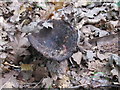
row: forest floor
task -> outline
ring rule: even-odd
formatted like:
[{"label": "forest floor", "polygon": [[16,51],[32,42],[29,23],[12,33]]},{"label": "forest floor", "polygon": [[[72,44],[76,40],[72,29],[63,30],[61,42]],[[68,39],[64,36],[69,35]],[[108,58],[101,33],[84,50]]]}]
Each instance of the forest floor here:
[{"label": "forest floor", "polygon": [[[86,89],[100,89],[100,90],[116,89],[120,88],[120,50],[119,52],[120,47],[119,43],[120,19],[120,3],[114,2],[88,2],[88,0],[84,0],[84,2],[80,0],[63,1],[59,2],[55,2],[55,0],[51,0],[51,2],[43,2],[39,1],[35,2],[31,1],[27,2],[20,2],[17,0],[12,1],[14,2],[6,2],[0,1],[0,64],[1,62],[0,69],[0,90],[7,88],[33,88],[31,89],[37,88],[41,89],[42,88],[54,89],[63,88]],[[58,20],[63,20],[69,23],[77,32],[78,37],[76,43],[77,43],[76,50],[70,57],[64,60],[60,61],[50,59],[46,56],[37,51],[28,39],[28,36],[35,32],[39,32],[39,30],[35,27],[40,28],[37,23],[42,22],[43,27],[48,28],[54,28],[53,24],[46,22],[53,19]]]}]

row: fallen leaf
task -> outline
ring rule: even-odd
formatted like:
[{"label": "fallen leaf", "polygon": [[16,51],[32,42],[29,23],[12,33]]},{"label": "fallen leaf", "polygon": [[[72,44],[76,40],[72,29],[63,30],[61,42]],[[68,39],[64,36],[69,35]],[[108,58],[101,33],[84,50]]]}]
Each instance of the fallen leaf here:
[{"label": "fallen leaf", "polygon": [[70,85],[70,78],[67,76],[63,75],[60,79],[61,80],[57,80],[56,82],[58,85],[58,87],[63,88],[68,88]]},{"label": "fallen leaf", "polygon": [[[93,85],[93,87],[103,86],[111,84],[109,82],[105,77],[105,74],[102,72],[96,72],[98,73],[94,74],[94,76],[93,76],[91,84]],[[100,77],[104,77],[105,78],[102,78]]]},{"label": "fallen leaf", "polygon": [[73,53],[72,57],[75,62],[79,65],[80,65],[82,57],[82,53],[80,52],[78,52],[74,54]]},{"label": "fallen leaf", "polygon": [[22,71],[33,71],[33,64],[21,64],[21,66],[20,66]]},{"label": "fallen leaf", "polygon": [[11,49],[13,50],[8,53],[12,53],[10,55],[10,57],[8,57],[9,59],[16,62],[17,63],[25,57],[21,57],[22,55],[26,55],[25,56],[30,54],[27,49],[30,45],[30,43],[28,41],[27,36],[26,38],[25,33],[23,33],[17,32],[15,36],[13,36],[13,38],[10,43],[7,44],[12,47]]},{"label": "fallen leaf", "polygon": [[46,79],[45,77],[42,81],[42,86],[44,86],[44,88],[52,88],[53,80],[52,78],[48,77]]},{"label": "fallen leaf", "polygon": [[14,76],[15,75],[19,74],[18,73],[14,71],[12,71],[10,72],[5,74],[4,77],[6,78],[0,77],[1,84],[0,82],[0,90],[4,88],[14,88],[12,87],[17,88],[19,87],[19,83],[18,82]]},{"label": "fallen leaf", "polygon": [[42,79],[47,77],[48,76],[48,72],[46,68],[44,67],[35,67],[37,68],[33,71],[33,75],[35,79],[35,81],[40,81]]},{"label": "fallen leaf", "polygon": [[29,70],[25,70],[23,71],[24,70],[20,71],[20,72],[17,77],[18,80],[26,82],[25,81],[32,79],[30,78],[32,78],[32,74],[33,72]]},{"label": "fallen leaf", "polygon": [[95,60],[94,57],[96,57],[96,53],[91,50],[87,50],[86,53],[86,58],[90,61]]},{"label": "fallen leaf", "polygon": [[105,70],[105,66],[107,63],[107,61],[104,61],[100,62],[100,60],[96,60],[94,61],[88,62],[88,67],[90,70],[94,70],[94,72],[104,72]]},{"label": "fallen leaf", "polygon": [[53,28],[53,23],[50,23],[45,21],[42,25],[47,28],[50,28],[48,27]]}]

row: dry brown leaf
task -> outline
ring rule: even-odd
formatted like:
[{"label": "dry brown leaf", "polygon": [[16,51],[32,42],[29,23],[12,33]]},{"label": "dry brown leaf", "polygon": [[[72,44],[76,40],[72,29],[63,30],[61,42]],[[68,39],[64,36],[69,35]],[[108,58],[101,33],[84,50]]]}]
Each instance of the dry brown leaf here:
[{"label": "dry brown leaf", "polygon": [[43,13],[42,14],[41,18],[44,20],[48,19],[52,19],[50,18],[55,15],[52,13],[55,12],[59,9],[62,9],[64,6],[64,1],[61,1],[59,2],[55,0],[53,0],[49,3],[48,1],[49,4],[45,4],[46,8],[45,7],[46,11]]},{"label": "dry brown leaf", "polygon": [[26,47],[30,46],[30,45],[28,41],[27,36],[26,38],[24,33],[19,33],[19,32],[15,35],[14,39],[15,40],[8,44],[11,45],[13,48],[14,52],[19,53],[23,53],[23,52],[26,48]]},{"label": "dry brown leaf", "polygon": [[27,49],[30,45],[27,38],[24,33],[16,32],[18,33],[14,36],[13,37],[13,38],[9,44],[8,45],[12,47],[12,51],[10,51],[10,53],[8,57],[8,59],[13,60],[11,61],[16,61],[16,63],[21,59],[23,59],[19,56],[25,55],[29,55],[29,51],[28,53]]},{"label": "dry brown leaf", "polygon": [[28,70],[33,71],[33,64],[21,64],[21,70],[24,71],[30,71]]},{"label": "dry brown leaf", "polygon": [[79,81],[81,85],[81,86],[88,87],[89,84],[90,86],[90,82],[91,80],[87,75],[86,77],[82,77],[80,81]]},{"label": "dry brown leaf", "polygon": [[82,53],[80,52],[78,52],[74,54],[73,53],[72,57],[75,62],[79,65],[80,65],[82,57]]},{"label": "dry brown leaf", "polygon": [[91,85],[92,83],[93,87],[96,87],[108,85],[110,84],[108,80],[106,78],[102,78],[100,77],[105,77],[105,74],[102,72],[97,72],[97,74],[96,72],[92,78]]},{"label": "dry brown leaf", "polygon": [[42,85],[46,88],[51,88],[52,87],[53,79],[49,77],[45,78],[44,78],[42,82]]},{"label": "dry brown leaf", "polygon": [[113,75],[117,75],[118,76],[118,80],[120,84],[120,57],[118,55],[114,54],[112,54],[109,59],[109,64],[110,62],[111,67],[113,67],[113,71],[112,69],[111,72]]},{"label": "dry brown leaf", "polygon": [[33,72],[29,70],[27,71],[20,71],[19,75],[17,77],[18,80],[25,82],[28,80],[30,80],[32,78],[32,74]]},{"label": "dry brown leaf", "polygon": [[108,52],[112,53],[110,52],[114,53],[118,53],[118,37],[119,33],[115,34],[107,35],[106,36],[100,37],[94,39],[90,39],[89,41],[91,45],[92,44],[93,46],[97,46],[95,45],[97,44],[98,49],[104,51],[104,52]]},{"label": "dry brown leaf", "polygon": [[17,75],[17,72],[13,71],[10,72],[5,74],[4,76],[5,78],[0,77],[0,82],[1,80],[0,85],[0,90],[4,88],[14,88],[12,87],[18,88],[19,86],[19,84],[14,76],[15,75]]},{"label": "dry brown leaf", "polygon": [[[88,62],[88,67],[90,70],[94,70],[96,72],[104,72],[105,68],[105,66],[107,62],[105,61],[100,62],[99,60],[95,60],[95,61]],[[104,69],[103,70],[103,68],[104,68]]]},{"label": "dry brown leaf", "polygon": [[63,75],[60,79],[60,80],[57,81],[58,85],[58,87],[63,88],[68,88],[70,85],[70,78],[67,76]]},{"label": "dry brown leaf", "polygon": [[37,70],[33,71],[33,75],[35,79],[35,81],[39,81],[43,78],[46,78],[48,76],[48,72],[46,68],[47,67],[36,67],[36,69]]}]

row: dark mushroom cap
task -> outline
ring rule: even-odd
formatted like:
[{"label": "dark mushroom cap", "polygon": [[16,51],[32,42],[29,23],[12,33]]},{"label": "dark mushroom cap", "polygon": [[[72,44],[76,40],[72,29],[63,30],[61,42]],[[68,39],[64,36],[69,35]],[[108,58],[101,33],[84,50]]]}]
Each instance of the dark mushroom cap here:
[{"label": "dark mushroom cap", "polygon": [[76,48],[77,44],[77,36],[78,38],[77,31],[74,29],[73,28],[70,24],[62,20],[51,20],[47,22],[49,23],[53,23],[53,28],[47,28],[45,27],[38,32],[36,33],[32,33],[32,34],[28,36],[28,38],[33,47],[42,54],[46,57],[49,58],[60,61],[70,57],[72,55]]}]

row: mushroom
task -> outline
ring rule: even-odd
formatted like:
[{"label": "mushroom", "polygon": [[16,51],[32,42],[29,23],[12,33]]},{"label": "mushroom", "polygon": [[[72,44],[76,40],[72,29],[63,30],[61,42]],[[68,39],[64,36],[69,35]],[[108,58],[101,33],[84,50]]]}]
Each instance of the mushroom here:
[{"label": "mushroom", "polygon": [[[41,27],[39,26],[44,25],[44,26],[41,30],[37,30],[40,32],[33,32],[28,36],[28,40],[29,40],[31,44],[35,49],[46,57],[54,60],[61,61],[66,59],[70,57],[76,49],[77,43],[78,34],[77,36],[77,30],[76,30],[67,22],[63,20],[50,20],[46,22],[50,24],[52,24],[47,26],[45,26],[43,22],[42,25],[40,21],[40,23],[38,23],[37,27]],[[53,25],[54,26],[50,26],[52,25]]]}]

